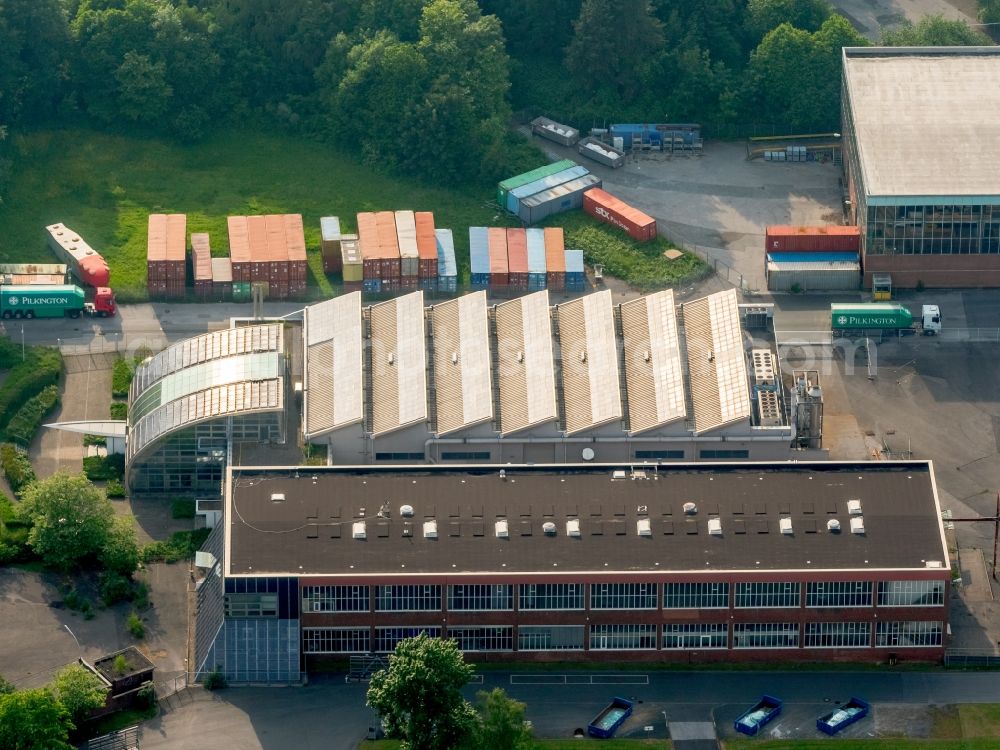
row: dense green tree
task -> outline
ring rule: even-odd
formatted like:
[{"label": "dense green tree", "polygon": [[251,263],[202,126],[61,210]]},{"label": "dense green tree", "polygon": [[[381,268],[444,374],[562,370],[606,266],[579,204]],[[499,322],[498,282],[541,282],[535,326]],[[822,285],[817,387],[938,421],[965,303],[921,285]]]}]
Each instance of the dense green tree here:
[{"label": "dense green tree", "polygon": [[133,520],[130,516],[115,516],[113,519],[104,544],[99,553],[99,560],[105,571],[125,577],[131,576],[139,566],[139,552]]},{"label": "dense green tree", "polygon": [[12,692],[0,695],[0,746],[5,750],[74,750],[68,741],[68,735],[73,726],[68,711],[47,688]]},{"label": "dense green tree", "polygon": [[512,698],[501,688],[496,688],[491,691],[481,691],[477,694],[479,718],[468,747],[478,750],[526,750],[532,746],[532,731],[525,723],[525,704]]},{"label": "dense green tree", "polygon": [[62,57],[68,45],[69,30],[63,4],[58,0],[1,0],[0,5],[0,123],[15,126],[22,121],[37,122],[53,115],[64,92],[65,71]]},{"label": "dense green tree", "polygon": [[796,28],[812,32],[817,31],[826,19],[833,15],[834,9],[827,0],[747,0],[747,28],[750,38],[755,42],[761,40],[769,31],[786,22]]},{"label": "dense green tree", "polygon": [[1000,25],[1000,0],[979,0],[979,11],[978,16],[981,23],[993,25],[995,30],[997,25]]},{"label": "dense green tree", "polygon": [[991,45],[992,41],[982,33],[972,28],[963,20],[949,20],[940,15],[925,16],[915,25],[908,20],[893,29],[883,30],[881,41],[884,46],[968,46]]},{"label": "dense green tree", "polygon": [[12,683],[8,681],[0,674],[0,695],[9,693],[14,692],[15,688]]},{"label": "dense green tree", "polygon": [[548,58],[554,60],[562,60],[565,48],[573,37],[573,20],[580,15],[581,0],[481,0],[480,4],[486,14],[496,15],[502,23],[507,47],[513,57],[529,62],[537,58]]},{"label": "dense green tree", "polygon": [[641,90],[650,73],[653,62],[665,50],[662,24],[655,18],[650,0],[584,0],[579,16],[574,23],[574,35],[566,51],[565,66],[584,89],[592,91],[604,87],[612,89],[626,102],[632,100]]},{"label": "dense green tree", "polygon": [[72,664],[57,672],[52,685],[52,693],[68,712],[73,723],[78,727],[89,717],[92,712],[104,706],[109,689],[96,675],[80,664]]},{"label": "dense green tree", "polygon": [[654,0],[655,15],[663,23],[666,39],[666,47],[669,51],[679,47],[687,49],[696,48],[707,52],[713,62],[721,62],[730,67],[741,67],[746,61],[747,47],[743,41],[744,0]]},{"label": "dense green tree", "polygon": [[473,667],[465,662],[455,641],[438,639],[422,635],[401,641],[389,659],[389,666],[373,675],[367,693],[367,703],[380,713],[389,736],[402,739],[405,750],[453,750],[472,734],[476,719],[475,711],[462,696],[461,690],[471,679]]},{"label": "dense green tree", "polygon": [[108,540],[114,514],[114,509],[101,491],[82,475],[57,474],[31,484],[24,491],[18,512],[32,523],[28,541],[30,547],[46,564],[58,570],[68,571],[97,559]]}]

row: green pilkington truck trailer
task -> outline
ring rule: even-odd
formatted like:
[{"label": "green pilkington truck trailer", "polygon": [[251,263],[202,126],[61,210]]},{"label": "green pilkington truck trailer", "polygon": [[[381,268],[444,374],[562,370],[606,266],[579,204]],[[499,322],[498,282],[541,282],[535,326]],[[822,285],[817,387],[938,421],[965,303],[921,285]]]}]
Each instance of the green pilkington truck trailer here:
[{"label": "green pilkington truck trailer", "polygon": [[835,332],[855,332],[868,331],[891,332],[921,332],[928,335],[936,333],[942,328],[938,305],[922,305],[920,319],[915,321],[909,309],[899,303],[833,303],[831,307],[831,329]]},{"label": "green pilkington truck trailer", "polygon": [[76,285],[2,285],[0,289],[0,317],[7,319],[56,318],[64,317],[77,318],[83,314],[94,315],[102,317],[115,314],[116,307],[114,298],[110,289],[104,288],[97,289],[93,302],[88,302],[85,291]]}]

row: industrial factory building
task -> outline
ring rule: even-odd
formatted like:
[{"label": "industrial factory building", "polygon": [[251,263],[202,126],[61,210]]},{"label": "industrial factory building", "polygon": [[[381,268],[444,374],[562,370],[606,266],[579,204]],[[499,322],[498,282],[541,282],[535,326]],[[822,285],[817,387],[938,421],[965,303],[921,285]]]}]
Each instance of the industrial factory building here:
[{"label": "industrial factory building", "polygon": [[921,283],[930,287],[1000,287],[1000,176],[995,167],[1000,157],[1000,47],[929,47],[925,48],[844,48],[843,53],[843,112],[844,164],[850,206],[849,223],[860,225],[865,286],[871,288],[874,275],[890,275],[892,286],[913,288]]},{"label": "industrial factory building", "polygon": [[224,523],[217,527],[200,557],[195,654],[198,674],[218,669],[232,682],[298,682],[308,670],[352,656],[389,653],[401,639],[421,633],[453,639],[474,660],[665,662],[937,660],[942,656],[947,632],[950,571],[933,471],[928,461],[837,463],[614,465],[229,468],[225,482]]}]

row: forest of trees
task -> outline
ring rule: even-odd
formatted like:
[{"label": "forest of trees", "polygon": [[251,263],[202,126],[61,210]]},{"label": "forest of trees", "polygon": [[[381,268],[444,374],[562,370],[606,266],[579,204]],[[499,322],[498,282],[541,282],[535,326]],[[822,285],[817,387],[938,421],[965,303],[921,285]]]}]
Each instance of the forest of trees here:
[{"label": "forest of trees", "polygon": [[[525,145],[508,127],[513,112],[529,115],[543,112],[583,128],[608,121],[701,121],[708,136],[737,137],[757,130],[783,132],[836,129],[839,123],[840,47],[868,43],[823,0],[280,0],[0,0],[0,138],[36,128],[77,125],[196,141],[214,128],[249,124],[283,128],[342,144],[372,165],[423,176],[430,181],[472,181],[496,178],[523,157]],[[964,24],[936,18],[888,32],[882,42],[895,45],[991,43]],[[983,0],[984,15],[997,12],[995,0]],[[9,165],[0,151],[0,173]]]}]

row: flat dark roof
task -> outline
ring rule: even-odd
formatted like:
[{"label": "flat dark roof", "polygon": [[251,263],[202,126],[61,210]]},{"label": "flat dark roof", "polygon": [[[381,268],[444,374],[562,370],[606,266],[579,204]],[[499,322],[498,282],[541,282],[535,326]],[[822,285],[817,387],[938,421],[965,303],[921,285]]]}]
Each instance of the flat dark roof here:
[{"label": "flat dark roof", "polygon": [[[947,558],[930,461],[865,463],[709,464],[636,467],[636,479],[628,466],[505,466],[479,467],[232,468],[227,497],[227,569],[229,575],[312,575],[373,576],[427,574],[674,572],[680,571],[925,569],[931,560],[947,568]],[[864,535],[851,533],[848,500],[861,500]],[[579,519],[580,538],[567,535],[567,520]],[[437,522],[437,539],[424,538],[424,523]],[[496,537],[496,522],[506,520],[510,538]],[[353,538],[354,523],[365,521],[365,540]],[[781,533],[780,518],[791,518],[793,534]],[[709,521],[720,520],[722,535],[709,534]],[[649,520],[650,536],[640,536],[638,521]],[[827,530],[829,519],[840,521],[840,534]],[[685,514],[685,502],[697,504],[696,515]],[[413,506],[413,517],[401,517],[402,505]],[[546,522],[555,523],[554,537],[543,531]]]}]

